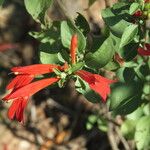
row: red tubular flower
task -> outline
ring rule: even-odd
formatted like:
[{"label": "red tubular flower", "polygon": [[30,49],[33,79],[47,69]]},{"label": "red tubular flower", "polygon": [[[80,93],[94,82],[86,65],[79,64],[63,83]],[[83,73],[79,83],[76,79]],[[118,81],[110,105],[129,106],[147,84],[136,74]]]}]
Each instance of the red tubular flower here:
[{"label": "red tubular flower", "polygon": [[60,79],[56,78],[45,79],[35,82],[31,83],[35,76],[53,72],[53,69],[65,70],[67,68],[67,64],[65,62],[64,66],[61,66],[53,64],[38,64],[22,67],[15,67],[11,69],[14,74],[17,75],[7,86],[7,90],[12,89],[12,92],[2,99],[5,101],[13,100],[13,102],[8,112],[8,117],[11,119],[15,118],[19,121],[21,122],[23,119],[23,113],[29,98],[29,96],[30,96],[42,89],[51,84],[58,81]]},{"label": "red tubular flower", "polygon": [[28,66],[20,67],[15,67],[11,69],[12,72],[18,76],[16,77],[7,85],[7,87],[8,91],[10,89],[14,89],[19,88],[28,84],[33,80],[35,76],[44,74],[48,73],[52,73],[54,68],[56,68],[60,70],[63,70],[64,68],[64,66],[60,66],[53,64],[37,64]]},{"label": "red tubular flower", "polygon": [[116,81],[105,78],[97,74],[93,74],[89,72],[82,70],[78,71],[75,73],[79,76],[85,81],[89,84],[90,88],[100,95],[103,101],[105,102],[108,94],[110,94],[110,89],[109,85],[112,83],[116,82]]},{"label": "red tubular flower", "polygon": [[143,46],[145,46],[145,48],[139,47],[138,50],[137,50],[139,55],[144,56],[150,56],[150,44],[147,43]]},{"label": "red tubular flower", "polygon": [[16,89],[24,86],[30,83],[34,78],[34,76],[32,75],[20,75],[16,76],[7,86],[6,89],[8,90],[12,89]]},{"label": "red tubular flower", "polygon": [[146,43],[145,42],[145,46],[147,50],[150,50],[150,44]]},{"label": "red tubular flower", "polygon": [[20,122],[22,122],[24,119],[24,111],[29,99],[27,98],[29,97],[24,97],[26,98],[20,98],[13,100],[13,101],[8,111],[8,118],[11,120],[15,119],[19,121]]},{"label": "red tubular flower", "polygon": [[28,66],[20,67],[15,67],[10,70],[14,72],[14,74],[18,75],[19,74],[26,74],[35,75],[33,76],[44,74],[53,72],[53,69],[56,68],[61,70],[61,66],[60,66],[53,64],[37,64]]},{"label": "red tubular flower", "polygon": [[44,79],[39,81],[34,82],[24,86],[16,90],[14,90],[9,94],[2,99],[5,101],[13,100],[13,102],[10,108],[9,107],[8,116],[11,120],[12,119],[16,118],[19,122],[23,121],[23,113],[29,98],[31,96],[42,89],[58,81],[60,79],[55,77],[55,78]]},{"label": "red tubular flower", "polygon": [[74,64],[76,63],[76,57],[77,43],[77,35],[73,35],[71,41],[70,49],[71,57],[71,63]]},{"label": "red tubular flower", "polygon": [[132,15],[135,17],[141,17],[143,13],[141,12],[143,11],[139,10],[137,11]]},{"label": "red tubular flower", "polygon": [[24,97],[28,96],[28,97],[34,94],[40,90],[48,86],[48,85],[52,85],[51,84],[58,81],[60,79],[58,78],[54,77],[56,78],[51,78],[39,80],[40,81],[33,82],[18,89],[12,92],[2,99],[6,101],[13,99],[15,99],[19,97]]}]

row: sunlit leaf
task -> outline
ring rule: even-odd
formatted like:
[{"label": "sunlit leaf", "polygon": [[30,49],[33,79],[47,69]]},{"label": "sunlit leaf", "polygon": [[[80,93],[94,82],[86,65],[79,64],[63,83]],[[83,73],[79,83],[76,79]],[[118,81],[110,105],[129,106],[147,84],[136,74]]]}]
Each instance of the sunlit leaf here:
[{"label": "sunlit leaf", "polygon": [[144,117],[140,118],[136,126],[135,136],[135,140],[136,144],[138,150],[148,150],[150,147],[150,116],[142,116]]}]

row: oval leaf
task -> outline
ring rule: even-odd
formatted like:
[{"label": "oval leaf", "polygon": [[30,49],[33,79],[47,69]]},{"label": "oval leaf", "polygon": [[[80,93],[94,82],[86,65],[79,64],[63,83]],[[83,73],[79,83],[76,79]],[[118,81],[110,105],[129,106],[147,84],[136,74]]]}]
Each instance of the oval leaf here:
[{"label": "oval leaf", "polygon": [[52,45],[51,47],[50,43],[42,43],[39,48],[40,62],[44,64],[55,64],[60,63],[60,61],[58,57],[58,50],[56,49],[52,49]]},{"label": "oval leaf", "polygon": [[134,40],[132,39],[134,39],[138,32],[138,25],[137,25],[131,24],[133,25],[130,25],[125,29],[121,38],[120,48],[121,48],[126,45],[132,41]]},{"label": "oval leaf", "polygon": [[121,131],[123,135],[124,136],[128,139],[133,139],[134,137],[136,122],[137,121],[131,120],[125,120],[121,126]]},{"label": "oval leaf", "polygon": [[96,52],[92,53],[91,52],[86,55],[85,58],[85,62],[87,66],[98,69],[104,66],[112,59],[114,52],[112,39],[110,38],[111,37],[107,38]]},{"label": "oval leaf", "polygon": [[145,116],[141,118],[138,122],[136,126],[135,136],[135,140],[136,144],[138,150],[148,150],[150,147],[150,116]]},{"label": "oval leaf", "polygon": [[132,15],[139,9],[140,5],[141,4],[134,2],[136,3],[132,3],[129,10],[129,13]]},{"label": "oval leaf", "polygon": [[101,101],[101,99],[99,95],[92,90],[90,88],[88,84],[79,77],[77,77],[77,79],[75,83],[76,90],[80,93],[83,94],[84,97],[89,101],[93,103],[96,103]]},{"label": "oval leaf", "polygon": [[84,36],[80,30],[76,28],[74,24],[70,21],[62,21],[61,26],[61,39],[63,46],[69,49],[70,47],[71,38],[73,34],[77,34],[78,36],[78,51],[81,53],[83,53],[84,49],[85,51],[86,44],[86,40]]},{"label": "oval leaf", "polygon": [[40,14],[44,12],[45,14],[45,12],[48,8],[52,2],[52,0],[24,0],[25,6],[29,14],[35,19],[37,19],[38,18]]},{"label": "oval leaf", "polygon": [[126,83],[117,83],[113,86],[112,91],[110,97],[110,111],[111,109],[114,113],[115,114],[124,114],[122,115],[128,114],[132,112],[137,109],[138,105],[139,106],[141,102],[140,96],[141,98],[141,85],[135,82],[131,82],[133,83],[124,84]]}]

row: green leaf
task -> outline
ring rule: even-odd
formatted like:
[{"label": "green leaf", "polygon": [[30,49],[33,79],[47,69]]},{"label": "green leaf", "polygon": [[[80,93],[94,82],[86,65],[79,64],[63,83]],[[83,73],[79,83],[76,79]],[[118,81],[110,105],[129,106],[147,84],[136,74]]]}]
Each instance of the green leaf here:
[{"label": "green leaf", "polygon": [[112,71],[118,69],[120,66],[117,62],[111,61],[105,66],[104,65],[104,69]]},{"label": "green leaf", "polygon": [[124,63],[124,67],[134,68],[138,66],[138,64],[133,61],[128,61],[130,62],[126,62]]},{"label": "green leaf", "polygon": [[140,64],[135,67],[134,68],[135,71],[137,76],[142,80],[145,80],[147,76],[148,74],[149,76],[149,70],[148,65]]},{"label": "green leaf", "polygon": [[143,88],[143,92],[146,94],[150,94],[150,83],[146,83]]},{"label": "green leaf", "polygon": [[113,44],[112,40],[109,36],[109,38],[107,38],[99,48],[98,50],[93,53],[91,53],[91,52],[86,55],[85,58],[85,62],[88,67],[90,67],[98,69],[105,66],[112,58],[114,53]]},{"label": "green leaf", "polygon": [[54,72],[57,76],[61,76],[62,72],[58,69],[54,68],[53,70]]},{"label": "green leaf", "polygon": [[108,124],[106,120],[107,119],[105,119],[101,117],[99,117],[97,121],[97,123],[99,130],[104,131],[102,132],[107,132],[108,131],[108,127],[107,124]]},{"label": "green leaf", "polygon": [[[118,2],[118,3],[116,3],[113,5],[112,10],[115,15],[126,15],[127,16],[128,15],[129,9],[130,8],[130,3],[127,2],[125,1],[125,2]],[[125,19],[125,18],[122,18]],[[125,17],[125,16],[124,17]]]},{"label": "green leaf", "polygon": [[141,4],[135,2],[131,4],[129,11],[130,14],[132,15],[139,9],[140,5]]},{"label": "green leaf", "polygon": [[[89,52],[93,53],[96,52],[98,50],[106,39],[107,38],[103,36],[99,36],[95,35],[97,36],[93,35],[92,38],[92,43],[90,45],[88,50],[86,51]],[[108,35],[107,39],[109,37]]]},{"label": "green leaf", "polygon": [[[145,105],[143,109],[144,114],[148,116],[149,114],[150,116],[150,103],[149,103]],[[150,87],[149,86],[149,88],[150,88]]]},{"label": "green leaf", "polygon": [[[54,21],[52,25],[48,28],[46,29],[41,30],[43,31],[37,32],[30,32],[29,34],[36,39],[43,43],[47,43],[48,42],[52,45],[56,45],[52,47],[56,47],[55,46],[60,49],[61,49],[63,47],[61,43],[60,32],[60,22],[56,21]],[[61,44],[61,48],[60,47]]]},{"label": "green leaf", "polygon": [[138,150],[149,150],[150,146],[150,116],[143,116],[138,122],[136,126],[135,137],[136,146]]},{"label": "green leaf", "polygon": [[78,13],[78,15],[75,21],[75,23],[79,30],[85,35],[90,32],[90,28],[88,23],[84,16],[82,14]]},{"label": "green leaf", "polygon": [[45,13],[47,9],[48,9],[52,2],[52,0],[33,0],[35,1],[29,0],[24,0],[25,6],[29,14],[36,20],[37,20],[40,14],[44,12]]},{"label": "green leaf", "polygon": [[119,49],[118,52],[121,57],[126,61],[130,61],[136,57],[137,55],[137,49],[139,45],[138,43],[130,43],[124,46],[124,47]]},{"label": "green leaf", "polygon": [[86,123],[86,128],[87,130],[91,130],[93,128],[93,124],[92,124],[89,122]]},{"label": "green leaf", "polygon": [[142,115],[143,117],[143,111],[142,107],[138,107],[135,111],[127,115],[127,118],[131,120],[135,120],[135,121],[140,119],[141,117]]},{"label": "green leaf", "polygon": [[121,49],[119,49],[121,38],[118,37],[111,33],[110,32],[110,37],[111,37],[113,41],[113,45],[116,52],[119,53],[119,50]]},{"label": "green leaf", "polygon": [[[105,16],[103,10],[102,12],[103,18],[105,22],[109,27],[112,33],[118,37],[121,37],[125,29],[129,24],[127,21],[123,20],[119,19],[121,18],[113,15],[115,14],[112,14],[112,16],[108,17]],[[112,13],[110,12],[105,12],[108,13]]]},{"label": "green leaf", "polygon": [[68,69],[68,73],[71,74],[79,70],[81,70],[84,65],[84,62],[80,62],[78,63],[77,63],[71,66],[72,67]]},{"label": "green leaf", "polygon": [[150,69],[148,65],[149,64],[142,64],[140,65],[139,66],[139,70],[141,73],[142,75],[143,73],[143,76],[147,77],[145,76],[150,75]]},{"label": "green leaf", "polygon": [[60,34],[60,23],[58,22],[53,22],[53,25],[49,28],[45,29],[47,30],[43,30],[40,32],[36,33],[32,32],[32,36],[39,40],[42,44],[39,47],[39,51],[40,59],[41,63],[58,63],[67,61],[68,63],[69,59],[69,55],[61,43]]},{"label": "green leaf", "polygon": [[93,124],[95,124],[96,123],[98,118],[97,117],[96,115],[91,115],[88,117],[88,121]]},{"label": "green leaf", "polygon": [[83,53],[85,49],[86,45],[86,40],[84,36],[80,30],[70,21],[69,20],[67,21],[62,21],[61,24],[61,39],[63,46],[69,49],[70,49],[70,46],[72,35],[77,34],[78,36],[78,51],[81,53]]},{"label": "green leaf", "polygon": [[136,125],[136,121],[132,120],[125,120],[121,126],[121,131],[124,137],[131,140],[132,139],[134,138],[135,129]]},{"label": "green leaf", "polygon": [[133,68],[123,67],[121,68],[119,68],[116,73],[117,77],[118,77],[119,81],[129,83],[133,81],[136,75],[135,72]]},{"label": "green leaf", "polygon": [[146,81],[150,82],[150,75],[146,75],[148,76],[145,76]]},{"label": "green leaf", "polygon": [[130,24],[132,25],[130,25],[125,29],[121,38],[120,48],[121,48],[126,45],[132,41],[133,41],[133,40],[137,34],[138,32],[138,25]]},{"label": "green leaf", "polygon": [[66,49],[61,49],[59,53],[58,54],[58,58],[61,62],[66,63],[64,62],[69,62],[69,58],[70,58],[69,54]]},{"label": "green leaf", "polygon": [[120,45],[121,39],[111,33],[110,36],[111,37],[113,41],[113,45],[116,52],[119,53],[120,56],[126,61],[130,61],[134,58],[136,57],[137,53],[137,49],[139,45],[139,43],[137,43],[133,42],[133,41],[126,45],[122,48],[120,48]]},{"label": "green leaf", "polygon": [[83,94],[84,97],[89,101],[93,103],[96,103],[101,101],[101,99],[99,95],[92,90],[90,88],[88,84],[83,80],[79,77],[77,75],[77,78],[75,84],[76,89],[79,93]]},{"label": "green leaf", "polygon": [[51,47],[50,43],[42,43],[39,47],[39,52],[40,50],[39,55],[40,53],[40,59],[41,63],[46,64],[56,64],[60,63],[60,61],[58,57],[58,49],[52,49],[52,45]]},{"label": "green leaf", "polygon": [[[120,5],[120,6],[115,5],[115,8],[114,9],[110,8],[106,8],[106,9],[102,11],[102,16],[105,22],[108,26],[113,34],[118,37],[120,38],[122,35],[126,27],[127,28],[130,24],[131,26],[131,23],[127,21],[126,22],[127,15],[128,15],[126,11],[123,11],[127,9],[126,7],[129,7],[125,4],[123,3],[121,4]],[[121,14],[118,13],[122,12],[121,13]]]},{"label": "green leaf", "polygon": [[110,99],[110,110],[112,110],[114,114],[124,114],[122,115],[128,114],[132,112],[137,109],[137,108],[141,103],[141,85],[139,83],[133,82],[131,83],[118,83],[114,84],[114,85],[111,92]]}]

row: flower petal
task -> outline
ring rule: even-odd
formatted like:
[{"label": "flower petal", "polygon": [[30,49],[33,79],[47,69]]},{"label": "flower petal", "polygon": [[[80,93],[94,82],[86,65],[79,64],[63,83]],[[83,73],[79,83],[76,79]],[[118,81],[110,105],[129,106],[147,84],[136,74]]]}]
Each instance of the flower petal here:
[{"label": "flower petal", "polygon": [[61,69],[61,66],[60,66],[53,64],[36,64],[34,65],[27,66],[21,67],[15,67],[11,69],[16,75],[19,74],[24,74],[39,75],[53,72],[53,70],[54,68]]},{"label": "flower petal", "polygon": [[116,82],[115,80],[111,80],[103,77],[97,74],[93,74],[89,72],[82,70],[79,71],[78,70],[76,74],[78,75],[89,84],[90,88],[100,95],[103,101],[105,102],[108,94],[110,94],[110,84]]},{"label": "flower petal", "polygon": [[150,50],[150,44],[146,43],[145,42],[145,46],[147,50]]},{"label": "flower petal", "polygon": [[90,88],[92,89],[100,95],[103,101],[106,101],[107,95],[110,94],[110,88],[108,83],[101,81],[102,82],[98,82],[94,84],[90,84]]},{"label": "flower petal", "polygon": [[24,86],[18,89],[13,91],[2,99],[6,101],[8,100],[15,99],[16,99],[20,97],[24,97],[28,96],[27,97],[31,96],[42,89],[48,86],[49,85],[50,85],[58,81],[60,79],[58,78],[48,78],[50,79],[45,79],[37,81],[34,82]]},{"label": "flower petal", "polygon": [[6,88],[9,90],[12,89],[16,89],[24,86],[30,83],[34,78],[34,76],[30,75],[19,75],[17,76],[8,84]]},{"label": "flower petal", "polygon": [[107,82],[109,84],[117,82],[115,81],[117,80],[112,80],[104,77],[97,74],[94,74],[94,76],[96,80],[96,81],[103,82]]},{"label": "flower petal", "polygon": [[10,120],[15,119],[16,119],[20,122],[22,122],[24,119],[24,111],[26,106],[28,102],[28,97],[24,98],[20,97],[22,98],[15,99],[11,105],[8,111],[8,116]]},{"label": "flower petal", "polygon": [[144,48],[139,47],[138,50],[138,54],[142,56],[150,56],[150,49],[145,50]]},{"label": "flower petal", "polygon": [[84,70],[80,70],[75,73],[83,79],[90,84],[95,83],[95,78],[92,73],[88,72]]}]

